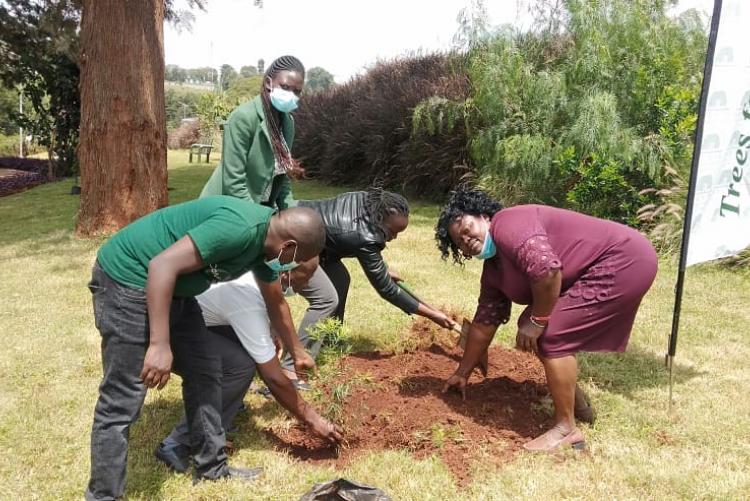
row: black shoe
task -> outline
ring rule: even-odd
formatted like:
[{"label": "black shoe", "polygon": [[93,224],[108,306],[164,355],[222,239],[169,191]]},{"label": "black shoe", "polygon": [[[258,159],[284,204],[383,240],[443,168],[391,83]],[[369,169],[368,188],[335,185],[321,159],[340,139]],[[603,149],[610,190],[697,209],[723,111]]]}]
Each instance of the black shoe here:
[{"label": "black shoe", "polygon": [[264,386],[255,390],[255,393],[262,396],[267,399],[269,399],[272,397],[272,393],[268,387]]},{"label": "black shoe", "polygon": [[173,446],[167,446],[163,443],[160,443],[155,452],[155,457],[162,462],[172,470],[180,473],[184,473],[188,470],[190,463],[190,452],[187,446],[180,444]]},{"label": "black shoe", "polygon": [[[303,382],[297,379],[291,380],[291,381],[296,391],[311,391],[312,389],[311,385],[307,382]],[[254,391],[260,395],[269,400],[272,396],[272,393],[268,387],[263,387]]]},{"label": "black shoe", "polygon": [[263,467],[249,468],[245,468],[227,467],[228,473],[224,478],[230,479],[235,478],[246,482],[250,482],[254,481],[262,475],[263,471]]},{"label": "black shoe", "polygon": [[263,467],[250,468],[250,469],[230,467],[228,466],[225,474],[220,477],[216,478],[200,477],[194,476],[193,483],[194,485],[204,481],[217,480],[225,480],[237,479],[246,482],[254,482],[263,472]]},{"label": "black shoe", "polygon": [[307,382],[301,381],[297,379],[296,380],[292,380],[293,385],[297,391],[311,391],[312,389],[311,385]]}]

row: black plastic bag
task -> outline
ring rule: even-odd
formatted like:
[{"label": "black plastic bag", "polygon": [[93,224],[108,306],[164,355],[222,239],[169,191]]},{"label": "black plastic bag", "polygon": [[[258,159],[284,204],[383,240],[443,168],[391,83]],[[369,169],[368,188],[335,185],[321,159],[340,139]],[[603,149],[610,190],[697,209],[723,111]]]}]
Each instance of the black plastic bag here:
[{"label": "black plastic bag", "polygon": [[316,484],[311,491],[302,496],[299,501],[391,501],[391,498],[380,489],[355,483],[346,479],[340,478],[339,479],[320,484]]}]

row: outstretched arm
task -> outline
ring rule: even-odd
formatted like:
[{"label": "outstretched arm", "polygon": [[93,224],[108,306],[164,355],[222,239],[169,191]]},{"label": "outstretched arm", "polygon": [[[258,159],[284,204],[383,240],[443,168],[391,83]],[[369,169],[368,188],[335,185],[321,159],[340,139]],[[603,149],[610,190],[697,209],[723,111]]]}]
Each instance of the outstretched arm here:
[{"label": "outstretched arm", "polygon": [[313,432],[332,443],[340,443],[343,439],[341,428],[321,417],[298,393],[291,382],[283,373],[279,360],[275,357],[265,363],[257,365],[260,374],[271,392],[279,403],[301,421],[309,426]]},{"label": "outstretched arm", "polygon": [[455,323],[450,317],[441,311],[433,308],[425,304],[420,302],[416,313],[430,320],[443,328],[451,329]]},{"label": "outstretched arm", "polygon": [[258,285],[265,302],[271,325],[273,331],[277,333],[285,347],[294,360],[295,368],[297,372],[301,372],[315,368],[315,363],[311,356],[305,350],[298,338],[293,322],[288,304],[284,298],[280,283],[278,280],[269,283],[258,279]]},{"label": "outstretched arm", "polygon": [[453,386],[457,387],[461,392],[463,398],[465,398],[465,387],[472,371],[486,356],[487,350],[497,330],[498,326],[507,322],[510,316],[511,304],[507,297],[501,291],[489,284],[489,276],[493,272],[491,267],[485,262],[482,278],[482,286],[476,312],[469,332],[464,355],[455,373],[446,383],[443,389],[444,392]]},{"label": "outstretched arm", "polygon": [[464,354],[460,363],[453,376],[448,379],[443,388],[443,393],[452,387],[456,387],[460,392],[464,400],[466,396],[465,389],[469,377],[474,369],[479,363],[482,357],[486,352],[497,330],[497,325],[492,325],[473,322],[468,337]]},{"label": "outstretched arm", "polygon": [[356,256],[366,276],[373,287],[382,298],[409,314],[417,313],[419,302],[409,294],[403,291],[391,277],[389,274],[387,266],[382,257],[380,250],[374,246],[367,245],[357,250]]}]

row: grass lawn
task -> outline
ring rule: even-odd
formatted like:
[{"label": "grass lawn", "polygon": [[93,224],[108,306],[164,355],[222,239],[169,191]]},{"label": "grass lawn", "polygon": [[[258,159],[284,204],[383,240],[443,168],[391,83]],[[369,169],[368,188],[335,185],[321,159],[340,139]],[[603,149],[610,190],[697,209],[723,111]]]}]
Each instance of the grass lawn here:
[{"label": "grass lawn", "polygon": [[[182,412],[177,376],[162,392],[150,391],[139,422],[132,428],[127,489],[128,499],[297,499],[314,484],[341,476],[382,488],[396,499],[695,499],[747,499],[750,495],[750,273],[705,266],[689,269],[675,376],[675,404],[671,414],[667,412],[667,380],[663,357],[670,328],[676,265],[664,259],[655,284],[644,300],[627,354],[580,356],[581,378],[600,416],[594,427],[584,427],[592,453],[588,455],[520,455],[513,463],[499,468],[487,460],[465,465],[474,472],[474,482],[460,490],[440,459],[413,460],[406,451],[368,452],[344,470],[309,465],[272,450],[261,429],[269,420],[284,418],[277,405],[252,396],[246,398],[250,411],[241,423],[232,464],[265,467],[266,475],[253,486],[236,482],[206,483],[193,487],[189,476],[172,474],[153,460],[153,449]],[[77,240],[73,233],[78,198],[68,194],[72,181],[62,181],[0,199],[0,260],[3,264],[3,279],[0,283],[0,331],[4,343],[0,359],[0,499],[80,499],[88,477],[90,429],[101,371],[98,333],[94,327],[90,295],[86,286],[99,241]],[[471,262],[463,269],[441,262],[431,234],[437,212],[436,205],[415,203],[410,228],[385,251],[386,259],[427,301],[471,313],[479,288],[479,265]],[[349,263],[354,280],[346,319],[360,348],[396,349],[412,319],[378,298],[355,263]],[[187,164],[187,152],[170,152],[170,201],[175,203],[196,197],[213,166]],[[295,186],[296,198],[325,197],[340,190],[305,181]],[[513,320],[499,331],[496,342],[509,346],[515,334]],[[299,319],[304,302],[294,299],[295,318]]]}]

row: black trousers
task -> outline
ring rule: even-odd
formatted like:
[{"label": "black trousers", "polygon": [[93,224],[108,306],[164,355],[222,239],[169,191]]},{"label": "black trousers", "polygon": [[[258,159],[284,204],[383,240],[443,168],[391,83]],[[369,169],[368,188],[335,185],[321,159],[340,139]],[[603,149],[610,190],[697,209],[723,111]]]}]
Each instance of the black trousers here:
[{"label": "black trousers", "polygon": [[[91,474],[85,499],[115,499],[123,496],[125,485],[128,443],[130,426],[137,420],[147,391],[140,378],[142,368],[150,336],[145,292],[121,285],[109,277],[96,263],[89,286],[93,296],[95,324],[101,335],[103,376],[95,409],[91,440]],[[174,369],[183,379],[182,391],[190,430],[191,451],[194,457],[196,477],[219,478],[227,475],[226,439],[221,423],[221,361],[219,355],[211,351],[201,310],[195,298],[175,299],[170,307],[170,339],[174,360]]]}]

